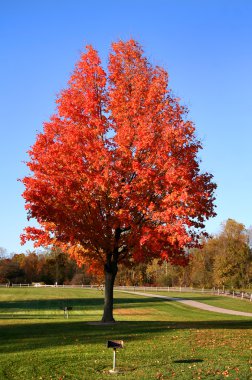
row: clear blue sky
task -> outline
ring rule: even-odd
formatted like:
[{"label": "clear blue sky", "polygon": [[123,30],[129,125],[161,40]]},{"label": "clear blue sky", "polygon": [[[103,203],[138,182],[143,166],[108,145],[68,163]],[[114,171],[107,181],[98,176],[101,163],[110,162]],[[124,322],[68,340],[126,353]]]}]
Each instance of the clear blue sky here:
[{"label": "clear blue sky", "polygon": [[33,245],[19,246],[19,235],[27,224],[24,202],[21,196],[23,185],[16,181],[27,173],[26,168],[22,161],[27,159],[26,152],[35,140],[36,132],[41,130],[42,124],[53,113],[55,96],[65,86],[74,65],[85,45],[91,43],[99,52],[105,64],[111,42],[132,37],[140,42],[152,63],[162,66],[169,71],[170,85],[174,92],[190,108],[190,118],[195,122],[198,136],[202,141],[204,148],[200,155],[202,159],[202,169],[212,172],[218,185],[216,205],[218,216],[207,223],[207,231],[211,233],[218,232],[220,223],[228,218],[233,218],[247,226],[252,225],[252,95],[252,0],[104,0],[36,0],[2,0],[0,15],[1,58],[0,63],[0,99],[1,153],[0,168],[1,183],[0,192],[0,246],[11,252],[22,252]]}]

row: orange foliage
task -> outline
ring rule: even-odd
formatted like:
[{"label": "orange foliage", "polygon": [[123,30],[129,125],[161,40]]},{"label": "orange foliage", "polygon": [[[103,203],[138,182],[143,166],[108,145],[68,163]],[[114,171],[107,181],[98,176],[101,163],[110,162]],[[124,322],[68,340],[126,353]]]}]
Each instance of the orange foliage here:
[{"label": "orange foliage", "polygon": [[55,243],[70,247],[69,253],[81,264],[88,263],[92,270],[101,271],[108,255],[115,255],[117,261],[127,262],[130,258],[140,262],[157,256],[177,264],[185,264],[187,260],[186,249],[198,244],[199,233],[204,227],[205,220],[214,215],[213,193],[216,186],[212,181],[212,174],[200,172],[197,154],[201,146],[196,138],[194,124],[186,118],[187,110],[172,96],[168,86],[168,74],[164,69],[152,66],[147,60],[140,45],[133,40],[114,42],[109,58],[108,75],[103,69],[97,52],[90,45],[81,56],[69,81],[68,87],[59,94],[57,101],[57,111],[45,125],[43,132],[38,135],[35,143],[29,152],[30,160],[27,164],[32,174],[22,179],[26,189],[23,194],[29,217],[36,218],[42,228],[27,228],[21,242],[31,239],[37,246]]}]

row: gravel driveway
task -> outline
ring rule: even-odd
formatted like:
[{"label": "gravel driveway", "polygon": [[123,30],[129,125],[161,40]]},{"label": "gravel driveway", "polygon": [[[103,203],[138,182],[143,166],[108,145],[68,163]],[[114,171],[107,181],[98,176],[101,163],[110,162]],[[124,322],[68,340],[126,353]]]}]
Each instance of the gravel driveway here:
[{"label": "gravel driveway", "polygon": [[137,292],[124,291],[124,292],[149,297],[159,298],[162,299],[166,299],[170,301],[176,301],[192,307],[198,308],[203,310],[232,315],[241,316],[252,317],[252,313],[232,310],[222,308],[209,305],[202,303],[197,301],[180,298],[176,298],[159,295],[147,293]]}]

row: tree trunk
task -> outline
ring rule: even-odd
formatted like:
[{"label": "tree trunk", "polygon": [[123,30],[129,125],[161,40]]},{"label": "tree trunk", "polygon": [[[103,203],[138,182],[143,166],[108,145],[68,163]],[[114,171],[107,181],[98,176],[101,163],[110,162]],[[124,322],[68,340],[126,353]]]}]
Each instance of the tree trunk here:
[{"label": "tree trunk", "polygon": [[105,278],[105,285],[104,306],[104,310],[102,320],[102,322],[106,323],[111,322],[115,322],[114,318],[113,317],[113,292],[114,282],[116,277],[117,271],[118,270],[117,263],[113,262],[109,262],[104,266]]}]

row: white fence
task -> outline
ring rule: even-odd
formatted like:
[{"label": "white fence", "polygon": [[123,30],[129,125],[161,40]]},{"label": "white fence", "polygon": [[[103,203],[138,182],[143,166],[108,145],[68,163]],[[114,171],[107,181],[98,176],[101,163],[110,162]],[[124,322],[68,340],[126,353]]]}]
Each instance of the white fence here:
[{"label": "white fence", "polygon": [[142,286],[115,286],[116,291],[117,290],[139,291],[147,292],[152,291],[160,292],[158,291],[160,291],[188,293],[204,293],[216,295],[220,295],[236,297],[243,299],[247,299],[251,301],[252,301],[252,293],[240,291],[229,290],[213,288],[214,289],[210,289],[200,288],[202,289],[187,287],[164,287]]},{"label": "white fence", "polygon": [[[165,292],[196,293],[205,293],[209,294],[216,295],[230,296],[234,298],[238,298],[250,300],[252,303],[252,293],[244,291],[227,290],[223,289],[214,288],[212,289],[184,287],[170,287],[142,286],[115,286],[114,289],[117,290],[139,292],[137,291],[144,292]],[[103,286],[99,285],[82,285],[84,284],[76,285],[48,285],[36,283],[34,284],[13,284],[10,286],[10,284],[0,284],[0,287],[9,287],[21,288],[26,287],[26,288],[30,287],[32,288],[36,287],[63,288],[77,288],[92,289],[96,289],[103,290]]]}]

